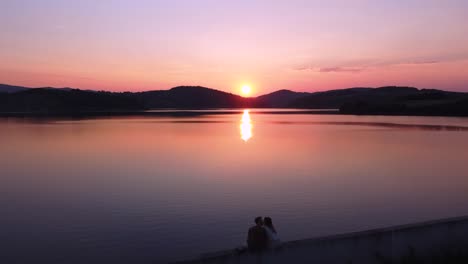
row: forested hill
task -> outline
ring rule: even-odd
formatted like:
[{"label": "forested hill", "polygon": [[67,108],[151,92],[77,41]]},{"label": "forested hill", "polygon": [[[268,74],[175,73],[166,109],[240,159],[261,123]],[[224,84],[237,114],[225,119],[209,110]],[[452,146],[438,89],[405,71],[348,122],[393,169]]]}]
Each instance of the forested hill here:
[{"label": "forested hill", "polygon": [[102,111],[136,111],[166,108],[194,109],[233,108],[290,108],[313,109],[339,109],[341,114],[371,114],[394,115],[433,115],[468,116],[468,94],[431,89],[419,89],[411,87],[400,87],[392,86],[376,88],[352,88],[311,93],[282,90],[252,98],[247,98],[217,90],[198,86],[181,86],[166,90],[158,90],[142,92],[112,92],[85,90],[69,88],[32,88],[8,85],[0,85],[0,110],[3,114],[12,112],[37,113],[97,112]]}]

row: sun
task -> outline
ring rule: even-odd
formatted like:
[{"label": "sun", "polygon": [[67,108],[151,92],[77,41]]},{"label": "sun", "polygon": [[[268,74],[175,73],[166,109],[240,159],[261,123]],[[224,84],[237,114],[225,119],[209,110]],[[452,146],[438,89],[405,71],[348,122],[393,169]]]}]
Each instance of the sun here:
[{"label": "sun", "polygon": [[243,96],[247,96],[251,94],[252,90],[251,86],[249,85],[244,85],[241,87],[241,91]]}]

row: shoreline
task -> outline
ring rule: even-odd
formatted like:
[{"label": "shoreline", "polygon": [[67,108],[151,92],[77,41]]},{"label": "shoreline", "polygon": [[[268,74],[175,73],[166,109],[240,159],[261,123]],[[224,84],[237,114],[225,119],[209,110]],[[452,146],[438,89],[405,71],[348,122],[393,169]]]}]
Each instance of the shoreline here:
[{"label": "shoreline", "polygon": [[[338,115],[340,114],[339,110],[329,109],[295,109],[283,108],[276,110],[278,108],[230,108],[228,109],[209,108],[205,109],[157,109],[129,111],[88,111],[66,112],[0,112],[0,117],[16,117],[21,118],[36,117],[40,118],[42,117],[46,118],[61,117],[95,117],[118,116],[143,116],[147,117],[156,116],[186,117],[208,115],[226,115],[241,114],[246,109],[250,110],[255,114],[280,114],[284,115],[291,114],[309,114],[332,115]],[[265,110],[263,111],[255,111],[257,110]]]},{"label": "shoreline", "polygon": [[114,110],[92,111],[52,111],[48,112],[44,111],[32,112],[0,112],[0,118],[54,118],[58,117],[62,118],[111,117],[125,117],[129,116],[158,117],[191,117],[207,115],[230,115],[241,114],[245,109],[250,110],[252,114],[267,114],[290,115],[296,114],[317,115],[332,115],[355,116],[398,116],[421,117],[441,117],[468,118],[468,115],[432,114],[402,113],[349,113],[343,112],[338,109],[327,109],[273,108],[250,108],[214,108],[192,109],[179,109],[169,108],[138,110]]}]

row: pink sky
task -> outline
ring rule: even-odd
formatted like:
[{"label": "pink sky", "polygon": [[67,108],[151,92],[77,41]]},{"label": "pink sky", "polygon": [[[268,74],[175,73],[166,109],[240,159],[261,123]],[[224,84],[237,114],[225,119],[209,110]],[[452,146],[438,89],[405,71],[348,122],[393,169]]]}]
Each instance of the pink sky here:
[{"label": "pink sky", "polygon": [[451,90],[468,91],[468,2],[461,0],[433,1],[362,1],[235,1],[230,2],[209,0],[187,1],[107,1],[7,0],[0,3],[0,83],[37,87],[42,86],[67,87],[119,91],[136,91],[169,88],[180,85],[201,85],[238,94],[242,84],[251,84],[256,95],[282,89],[301,91],[312,91],[359,86],[403,85]]}]

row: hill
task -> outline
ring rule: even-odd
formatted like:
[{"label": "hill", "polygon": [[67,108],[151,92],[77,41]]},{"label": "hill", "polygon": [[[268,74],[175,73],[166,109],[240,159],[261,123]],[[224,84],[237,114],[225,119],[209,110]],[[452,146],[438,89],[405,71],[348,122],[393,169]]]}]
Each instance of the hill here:
[{"label": "hill", "polygon": [[97,92],[86,91],[75,89],[68,90],[56,89],[37,88],[33,89],[26,89],[13,93],[0,93],[0,112],[22,112],[45,113],[68,112],[108,111],[121,110],[136,110],[143,109],[142,105],[129,94],[125,93]]},{"label": "hill", "polygon": [[399,89],[398,87],[385,87],[369,91],[352,100],[345,103],[340,107],[340,113],[347,114],[387,115],[429,115],[452,116],[468,116],[468,94],[431,89],[423,89],[419,90],[414,88]]},{"label": "hill", "polygon": [[13,93],[26,90],[30,88],[23,87],[21,86],[17,86],[2,84],[0,84],[0,93]]},{"label": "hill", "polygon": [[204,108],[228,108],[251,107],[253,106],[253,100],[251,99],[209,88],[197,86],[180,86],[167,90],[163,90],[143,92],[135,93],[134,95],[145,108],[193,108],[197,109]]},{"label": "hill", "polygon": [[255,100],[255,107],[270,108],[270,107],[277,108],[283,108],[290,107],[293,101],[297,100],[297,99],[306,97],[312,93],[304,92],[296,92],[289,90],[282,89],[284,90],[279,90],[272,93],[256,97]]},{"label": "hill", "polygon": [[412,87],[387,86],[378,88],[353,88],[338,90],[334,90],[314,93],[295,100],[288,106],[298,108],[322,108],[339,109],[341,114],[391,115],[435,115],[458,116],[468,116],[468,93],[451,92],[433,89],[419,89]]},{"label": "hill", "polygon": [[193,109],[226,108],[292,108],[339,109],[340,113],[345,114],[418,115],[435,115],[468,116],[468,93],[461,93],[430,89],[419,89],[411,87],[403,87],[391,86],[376,88],[353,88],[312,93],[296,92],[288,90],[281,90],[254,98],[247,98],[217,90],[198,86],[181,86],[166,90],[158,90],[134,93],[126,92],[122,93],[84,90],[65,88],[31,88],[8,85],[0,85],[0,110],[3,114],[12,112],[35,113],[103,112],[137,111],[166,108]]},{"label": "hill", "polygon": [[358,98],[364,97],[365,92],[373,90],[370,88],[349,88],[347,89],[333,90],[313,93],[303,97],[298,98],[289,103],[288,107],[303,108],[328,109],[339,109],[343,104],[354,101]]},{"label": "hill", "polygon": [[206,108],[230,108],[253,107],[254,100],[250,98],[244,98],[240,96],[208,88],[197,86],[182,86],[173,88],[169,90],[159,90],[133,93],[127,92],[123,93],[83,90],[67,88],[30,88],[17,86],[15,89],[9,88],[7,93],[0,93],[0,112],[21,112],[44,113],[79,112],[120,111],[139,111],[148,109],[167,108],[203,109]]}]

